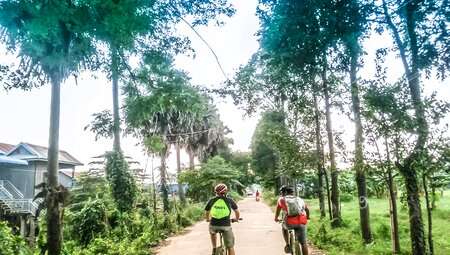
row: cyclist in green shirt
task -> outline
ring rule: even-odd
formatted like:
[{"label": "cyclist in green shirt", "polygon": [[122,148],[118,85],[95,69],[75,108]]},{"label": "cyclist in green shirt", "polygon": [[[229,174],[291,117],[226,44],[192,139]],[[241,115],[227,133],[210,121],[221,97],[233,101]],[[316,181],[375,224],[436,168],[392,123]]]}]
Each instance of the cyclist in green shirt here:
[{"label": "cyclist in green shirt", "polygon": [[[216,185],[215,190],[216,196],[210,199],[207,203],[205,207],[205,218],[207,222],[210,222],[209,227],[210,236],[213,249],[212,254],[214,255],[216,250],[217,244],[217,234],[219,231],[223,231],[224,241],[226,247],[227,247],[229,255],[235,255],[234,244],[234,235],[231,226],[231,222],[238,222],[240,215],[236,202],[232,199],[227,197],[228,187],[224,184],[221,183]],[[231,219],[231,211],[234,210],[235,218]]]}]

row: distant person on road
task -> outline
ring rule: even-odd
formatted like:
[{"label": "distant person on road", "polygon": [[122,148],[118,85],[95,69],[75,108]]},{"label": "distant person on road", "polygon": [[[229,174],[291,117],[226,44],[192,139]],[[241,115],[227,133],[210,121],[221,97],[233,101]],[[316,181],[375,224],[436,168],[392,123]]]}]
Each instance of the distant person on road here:
[{"label": "distant person on road", "polygon": [[294,192],[292,187],[285,185],[280,188],[280,197],[277,202],[275,215],[274,220],[276,222],[280,222],[279,216],[281,211],[283,211],[282,220],[282,232],[286,245],[284,249],[285,253],[290,253],[292,248],[289,244],[288,239],[288,229],[299,228],[299,234],[298,239],[301,245],[302,253],[304,255],[308,255],[307,238],[307,229],[306,227],[307,219],[309,219],[309,210],[305,202],[299,196],[294,196]]},{"label": "distant person on road", "polygon": [[[207,222],[210,222],[209,227],[210,236],[213,249],[212,250],[212,254],[214,255],[216,250],[217,244],[217,235],[218,231],[223,231],[224,241],[226,247],[229,255],[235,255],[234,244],[235,244],[235,240],[231,225],[231,222],[238,222],[240,217],[237,204],[233,199],[227,197],[228,189],[225,184],[220,183],[216,185],[215,190],[216,196],[210,199],[207,203],[205,207],[205,218]],[[235,218],[231,219],[231,211],[234,210]]]},{"label": "distant person on road", "polygon": [[256,200],[257,201],[259,201],[260,197],[260,193],[258,189],[255,194]]}]

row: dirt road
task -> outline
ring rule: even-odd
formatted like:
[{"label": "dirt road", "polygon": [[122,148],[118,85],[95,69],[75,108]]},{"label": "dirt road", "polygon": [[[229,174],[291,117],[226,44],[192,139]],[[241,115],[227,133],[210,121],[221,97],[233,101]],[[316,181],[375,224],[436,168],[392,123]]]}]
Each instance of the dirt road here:
[{"label": "dirt road", "polygon": [[[253,197],[248,197],[238,203],[239,209],[243,220],[238,223],[233,223],[232,225],[236,241],[235,249],[237,255],[283,255],[284,240],[281,234],[281,226],[273,221],[274,215],[269,206],[262,201],[256,202]],[[167,240],[166,246],[160,248],[155,252],[159,255],[176,255],[180,254],[189,255],[207,255],[211,254],[211,245],[208,230],[208,223],[204,222],[200,222],[189,229],[188,233],[178,236],[172,237]],[[310,254],[318,254],[311,251]]]}]

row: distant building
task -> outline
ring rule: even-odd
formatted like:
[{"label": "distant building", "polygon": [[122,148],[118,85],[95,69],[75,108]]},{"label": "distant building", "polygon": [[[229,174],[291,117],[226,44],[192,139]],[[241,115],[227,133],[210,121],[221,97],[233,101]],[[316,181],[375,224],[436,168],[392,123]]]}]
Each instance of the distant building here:
[{"label": "distant building", "polygon": [[[0,143],[0,219],[8,220],[11,224],[16,226],[20,225],[20,235],[34,240],[35,226],[35,216],[40,200],[32,201],[39,190],[34,189],[35,185],[42,183],[46,180],[48,159],[47,161],[48,148],[43,146],[35,145],[27,143],[22,143],[15,145]],[[60,184],[70,189],[75,186],[75,167],[84,165],[67,152],[60,150],[58,155],[59,165],[59,180]]]},{"label": "distant building", "polygon": [[[0,143],[0,153],[4,153],[0,159],[0,180],[8,181],[23,194],[23,198],[33,198],[39,190],[34,190],[34,186],[44,181],[47,174],[47,160],[48,148],[43,146],[26,143],[23,142],[17,145],[12,145]],[[82,166],[83,164],[67,152],[60,149],[58,156],[59,164],[59,176],[60,184],[68,188],[72,188],[75,184],[75,166]]]}]

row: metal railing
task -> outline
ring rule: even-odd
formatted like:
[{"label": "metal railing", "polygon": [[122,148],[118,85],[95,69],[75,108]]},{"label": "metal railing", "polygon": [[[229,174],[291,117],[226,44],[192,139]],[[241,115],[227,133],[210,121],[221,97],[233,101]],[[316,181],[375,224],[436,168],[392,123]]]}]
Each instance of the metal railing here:
[{"label": "metal railing", "polygon": [[12,197],[12,198],[19,199],[23,199],[24,197],[22,193],[10,182],[6,180],[0,180],[0,189],[2,189],[7,190]]},{"label": "metal railing", "polygon": [[24,199],[22,193],[13,185],[8,181],[0,180],[0,208],[4,206],[4,209],[12,214],[31,214],[34,216],[38,207],[38,203],[35,202],[31,199]]}]

